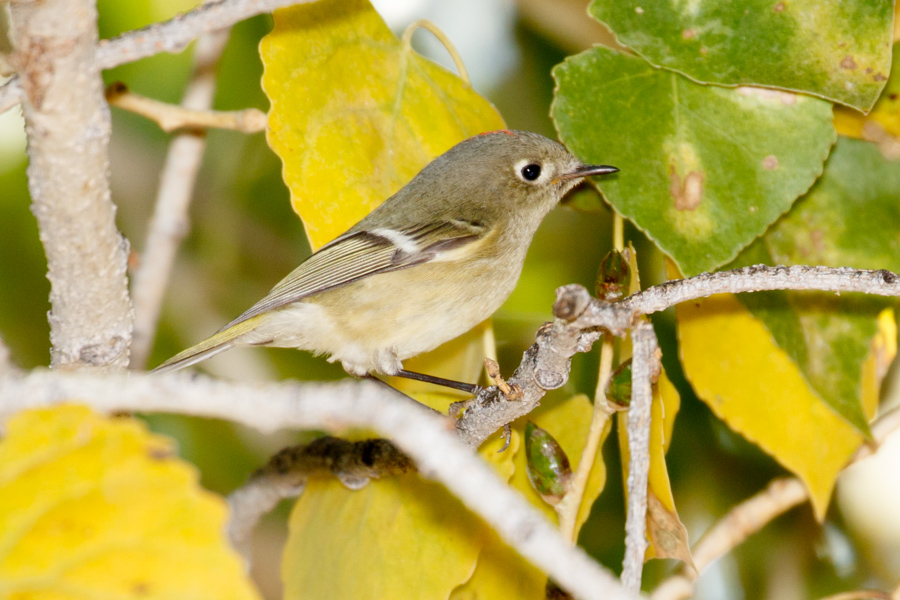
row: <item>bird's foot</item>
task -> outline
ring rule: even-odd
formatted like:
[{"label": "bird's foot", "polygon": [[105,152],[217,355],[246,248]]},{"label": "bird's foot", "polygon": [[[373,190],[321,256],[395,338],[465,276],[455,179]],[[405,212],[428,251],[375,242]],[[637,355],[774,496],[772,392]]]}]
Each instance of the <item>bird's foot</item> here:
[{"label": "bird's foot", "polygon": [[490,358],[485,358],[484,361],[485,368],[488,374],[509,402],[521,399],[523,395],[521,388],[515,384],[511,386],[504,380],[500,373],[499,364],[494,360]]}]

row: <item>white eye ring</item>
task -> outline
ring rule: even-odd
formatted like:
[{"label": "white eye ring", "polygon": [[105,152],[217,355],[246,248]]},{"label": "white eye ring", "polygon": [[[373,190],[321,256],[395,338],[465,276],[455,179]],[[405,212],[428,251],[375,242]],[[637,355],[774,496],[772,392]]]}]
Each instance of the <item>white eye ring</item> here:
[{"label": "white eye ring", "polygon": [[539,161],[525,159],[517,162],[514,167],[515,172],[517,177],[526,183],[532,184],[536,184],[546,179],[547,175]]}]

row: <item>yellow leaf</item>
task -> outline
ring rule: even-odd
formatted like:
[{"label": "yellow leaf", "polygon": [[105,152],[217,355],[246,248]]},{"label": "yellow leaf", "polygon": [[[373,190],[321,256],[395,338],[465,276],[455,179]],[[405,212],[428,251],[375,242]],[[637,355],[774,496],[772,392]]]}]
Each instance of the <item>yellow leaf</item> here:
[{"label": "yellow leaf", "polygon": [[[334,478],[314,478],[292,510],[282,566],[286,600],[343,599],[354,600],[400,598],[406,600],[447,598],[452,589],[471,577],[479,553],[488,534],[486,526],[440,484],[426,481],[413,474],[372,481],[360,490],[349,490]],[[498,475],[506,480],[512,475],[512,457],[520,442],[515,434],[509,448],[498,454],[502,442],[497,435],[485,443],[479,453],[498,470]]]},{"label": "yellow leaf", "polygon": [[[478,564],[471,578],[451,595],[452,600],[489,600],[509,598],[543,600],[547,578],[545,574],[526,561],[491,532],[478,559]],[[514,435],[522,434],[526,420],[531,420],[551,434],[568,455],[574,471],[586,440],[592,416],[592,404],[585,395],[577,395],[563,401],[546,400],[542,406],[526,417],[516,422],[513,431]],[[524,452],[519,450],[514,457],[515,469],[510,484],[522,493],[554,523],[558,519],[555,510],[541,498],[528,481]],[[606,468],[602,460],[595,460],[590,473],[577,523],[579,529],[590,513],[590,508],[602,490],[606,479]],[[608,425],[603,438],[609,433]]]},{"label": "yellow leaf", "polygon": [[704,300],[682,304],[676,307],[681,358],[685,373],[697,394],[731,428],[758,445],[801,479],[809,490],[815,512],[819,519],[824,517],[836,476],[862,441],[862,436],[812,392],[796,364],[775,343],[767,329],[733,295],[718,295]]},{"label": "yellow leaf", "polygon": [[246,575],[237,554],[227,545],[224,534],[226,508],[223,500],[199,488],[195,469],[175,458],[171,441],[148,433],[143,425],[131,419],[111,419],[96,415],[83,406],[64,406],[25,412],[11,419],[0,447],[0,597],[39,599],[83,598],[132,598],[253,599],[259,597]]},{"label": "yellow leaf", "polygon": [[426,164],[458,142],[477,133],[502,128],[504,123],[494,107],[456,76],[414,52],[409,45],[396,38],[367,0],[320,0],[314,3],[279,10],[274,13],[274,30],[261,41],[260,51],[264,67],[263,86],[270,100],[268,141],[284,163],[283,176],[291,192],[293,208],[302,218],[313,247],[318,248],[349,228],[410,180]]},{"label": "yellow leaf", "polygon": [[868,419],[872,419],[876,415],[879,401],[881,383],[897,354],[897,338],[898,334],[894,311],[892,308],[886,308],[878,316],[878,329],[872,340],[870,354],[862,365],[861,378],[861,399],[864,411]]},{"label": "yellow leaf", "polygon": [[[647,524],[646,535],[650,543],[647,550],[645,560],[652,558],[666,558],[677,559],[691,566],[696,571],[690,550],[686,529],[680,520],[674,508],[669,508],[656,494],[652,485],[648,489],[646,520]],[[668,475],[665,481],[668,485]]]},{"label": "yellow leaf", "polygon": [[504,600],[513,598],[517,600],[544,600],[547,576],[529,563],[508,546],[495,534],[491,533],[479,556],[476,568],[470,579],[451,593],[450,600]]}]

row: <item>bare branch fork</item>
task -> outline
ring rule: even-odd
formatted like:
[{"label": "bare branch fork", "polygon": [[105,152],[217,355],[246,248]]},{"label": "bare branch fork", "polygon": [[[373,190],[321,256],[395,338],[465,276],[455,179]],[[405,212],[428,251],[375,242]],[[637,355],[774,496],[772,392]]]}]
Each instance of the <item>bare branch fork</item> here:
[{"label": "bare branch fork", "polygon": [[[181,52],[192,40],[203,34],[229,27],[240,21],[290,5],[307,3],[311,0],[214,0],[170,20],[132,31],[99,43],[95,51],[96,68],[103,70],[135,61],[164,52],[175,53]],[[0,114],[19,103],[23,96],[22,80],[18,77],[14,77],[0,87]]]}]

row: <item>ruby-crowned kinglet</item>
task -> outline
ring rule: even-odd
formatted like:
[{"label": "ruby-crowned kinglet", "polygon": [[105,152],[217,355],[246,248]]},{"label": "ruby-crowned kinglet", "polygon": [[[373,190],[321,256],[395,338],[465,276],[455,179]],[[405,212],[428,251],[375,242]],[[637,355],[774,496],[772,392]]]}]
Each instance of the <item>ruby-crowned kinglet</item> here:
[{"label": "ruby-crowned kinglet", "polygon": [[512,292],[521,272],[528,247],[542,219],[570,189],[587,176],[617,172],[616,167],[584,165],[559,144],[535,133],[512,131],[498,131],[475,136],[456,145],[429,164],[406,185],[348,231],[312,255],[271,290],[269,294],[214,335],[164,362],[154,372],[165,372],[186,367],[237,345],[292,347],[330,356],[329,361],[340,361],[348,372],[361,377],[373,371],[393,376],[402,370],[402,361],[454,339],[491,315]]}]

